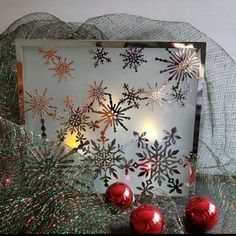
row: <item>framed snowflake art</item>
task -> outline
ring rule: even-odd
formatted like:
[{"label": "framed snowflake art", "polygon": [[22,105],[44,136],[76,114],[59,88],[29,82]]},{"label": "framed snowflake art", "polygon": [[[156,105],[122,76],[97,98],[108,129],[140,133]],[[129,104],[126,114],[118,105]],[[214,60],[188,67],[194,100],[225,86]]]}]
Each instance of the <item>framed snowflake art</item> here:
[{"label": "framed snowflake art", "polygon": [[115,182],[125,182],[132,188],[135,194],[156,192],[176,196],[187,196],[194,181],[194,171],[191,161],[196,156],[199,124],[199,107],[198,100],[200,80],[204,80],[205,43],[187,42],[124,41],[47,40],[18,40],[16,43],[17,53],[20,112],[20,121],[29,129],[49,140],[56,140],[75,149],[81,154],[81,161],[89,162],[94,173],[94,182],[96,189],[100,192],[104,192],[109,185]]}]

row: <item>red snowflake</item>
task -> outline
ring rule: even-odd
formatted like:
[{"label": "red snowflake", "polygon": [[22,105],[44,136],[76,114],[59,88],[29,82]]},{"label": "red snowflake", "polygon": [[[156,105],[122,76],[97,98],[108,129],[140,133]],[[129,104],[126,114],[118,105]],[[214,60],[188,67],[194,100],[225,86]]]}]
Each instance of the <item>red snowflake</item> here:
[{"label": "red snowflake", "polygon": [[72,77],[71,73],[74,69],[71,66],[71,65],[73,62],[74,61],[68,62],[67,63],[67,58],[63,58],[65,59],[63,60],[60,58],[59,57],[57,62],[53,61],[53,64],[56,66],[52,68],[49,68],[49,70],[54,70],[54,76],[58,77],[59,78],[59,82],[60,82],[62,78],[66,80],[68,80],[69,77]]},{"label": "red snowflake", "polygon": [[63,101],[67,108],[68,107],[73,107],[75,102],[74,99],[69,96],[66,96]]},{"label": "red snowflake", "polygon": [[45,64],[46,66],[50,64],[50,62],[55,61],[53,60],[58,59],[61,57],[57,55],[57,53],[58,51],[54,49],[44,50],[40,48],[39,50],[38,48],[39,53],[42,54],[43,57],[45,61]]}]

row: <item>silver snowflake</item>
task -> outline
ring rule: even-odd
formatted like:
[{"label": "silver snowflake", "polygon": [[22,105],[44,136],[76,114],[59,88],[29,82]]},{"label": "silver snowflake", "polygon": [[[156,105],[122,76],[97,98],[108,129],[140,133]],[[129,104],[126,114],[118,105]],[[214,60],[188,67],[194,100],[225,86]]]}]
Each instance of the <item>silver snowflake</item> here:
[{"label": "silver snowflake", "polygon": [[171,50],[167,48],[168,53],[170,54],[169,59],[154,58],[157,60],[163,62],[167,64],[167,68],[163,70],[160,71],[160,73],[168,72],[170,76],[167,80],[171,80],[173,79],[177,80],[177,88],[181,80],[182,81],[187,80],[189,77],[190,79],[194,78],[198,79],[199,75],[199,73],[200,61],[199,56],[195,49],[187,48],[181,48],[176,50],[178,51],[171,51]]},{"label": "silver snowflake", "polygon": [[90,163],[90,165],[95,173],[94,178],[95,179],[99,177],[104,182],[104,186],[108,188],[109,182],[112,178],[111,176],[116,177],[114,178],[118,179],[117,172],[118,167],[119,168],[120,164],[125,162],[125,157],[122,156],[122,152],[119,145],[120,144],[116,145],[116,139],[113,139],[110,143],[109,141],[105,136],[101,136],[101,139],[98,139],[98,143],[92,140],[91,141],[92,146],[90,148],[90,146],[84,149],[84,155],[86,156],[85,161]]},{"label": "silver snowflake", "polygon": [[148,96],[148,103],[145,105],[149,106],[150,105],[152,109],[153,110],[156,105],[162,107],[162,102],[167,100],[163,97],[167,94],[163,91],[166,85],[166,83],[159,88],[156,82],[154,87],[152,87],[148,82],[147,84],[149,88],[147,92],[146,90],[145,92]]}]

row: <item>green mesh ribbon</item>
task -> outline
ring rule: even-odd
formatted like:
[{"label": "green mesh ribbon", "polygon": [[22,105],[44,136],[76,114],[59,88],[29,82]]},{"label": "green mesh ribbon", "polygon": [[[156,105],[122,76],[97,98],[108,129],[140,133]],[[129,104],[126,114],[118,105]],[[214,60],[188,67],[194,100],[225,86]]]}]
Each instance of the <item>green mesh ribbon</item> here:
[{"label": "green mesh ribbon", "polygon": [[[51,15],[44,13],[35,13],[23,17],[14,22],[0,37],[0,233],[117,233],[131,233],[129,222],[130,214],[133,208],[143,203],[151,203],[159,208],[165,214],[165,225],[163,233],[187,233],[184,221],[184,211],[186,204],[186,198],[176,199],[164,195],[160,197],[154,194],[150,196],[137,196],[132,206],[127,211],[122,211],[104,202],[103,196],[97,193],[93,186],[93,174],[89,166],[80,161],[81,156],[74,150],[59,142],[45,140],[19,125],[18,91],[16,73],[15,39],[138,39],[150,39],[155,29],[155,25],[167,30],[157,31],[160,37],[155,40],[165,39],[176,40],[172,33],[177,24],[168,25],[163,22],[148,21],[137,16],[108,15],[90,19],[83,24],[75,23],[66,23]],[[213,172],[209,172],[209,166],[198,164],[197,169],[196,194],[208,196],[216,201],[220,211],[220,220],[217,226],[210,232],[219,233],[236,233],[236,227],[235,221],[236,215],[236,182],[231,170],[230,174],[226,167],[210,145],[200,139],[200,143],[209,154],[216,164]],[[114,25],[120,23],[111,19],[125,19],[126,24],[121,20],[122,30],[118,30]],[[127,26],[135,21],[135,25],[132,29]],[[143,26],[148,22],[149,31]],[[203,39],[203,34],[199,33],[199,40]],[[206,154],[206,163],[211,161]],[[110,33],[116,31],[116,37]],[[177,25],[180,32],[181,32],[181,25]]]}]

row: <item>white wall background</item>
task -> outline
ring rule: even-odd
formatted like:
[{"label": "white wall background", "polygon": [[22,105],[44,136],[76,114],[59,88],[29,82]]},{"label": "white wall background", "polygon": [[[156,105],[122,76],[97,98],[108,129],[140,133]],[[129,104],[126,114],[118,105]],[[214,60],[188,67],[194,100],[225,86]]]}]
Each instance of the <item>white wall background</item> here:
[{"label": "white wall background", "polygon": [[90,17],[113,13],[128,13],[142,16],[154,19],[161,20],[181,21],[190,23],[196,28],[209,36],[226,50],[233,58],[236,62],[236,0],[0,0],[0,33],[4,31],[11,23],[26,14],[34,12],[47,12],[52,14],[67,22],[72,21],[82,22]]}]

